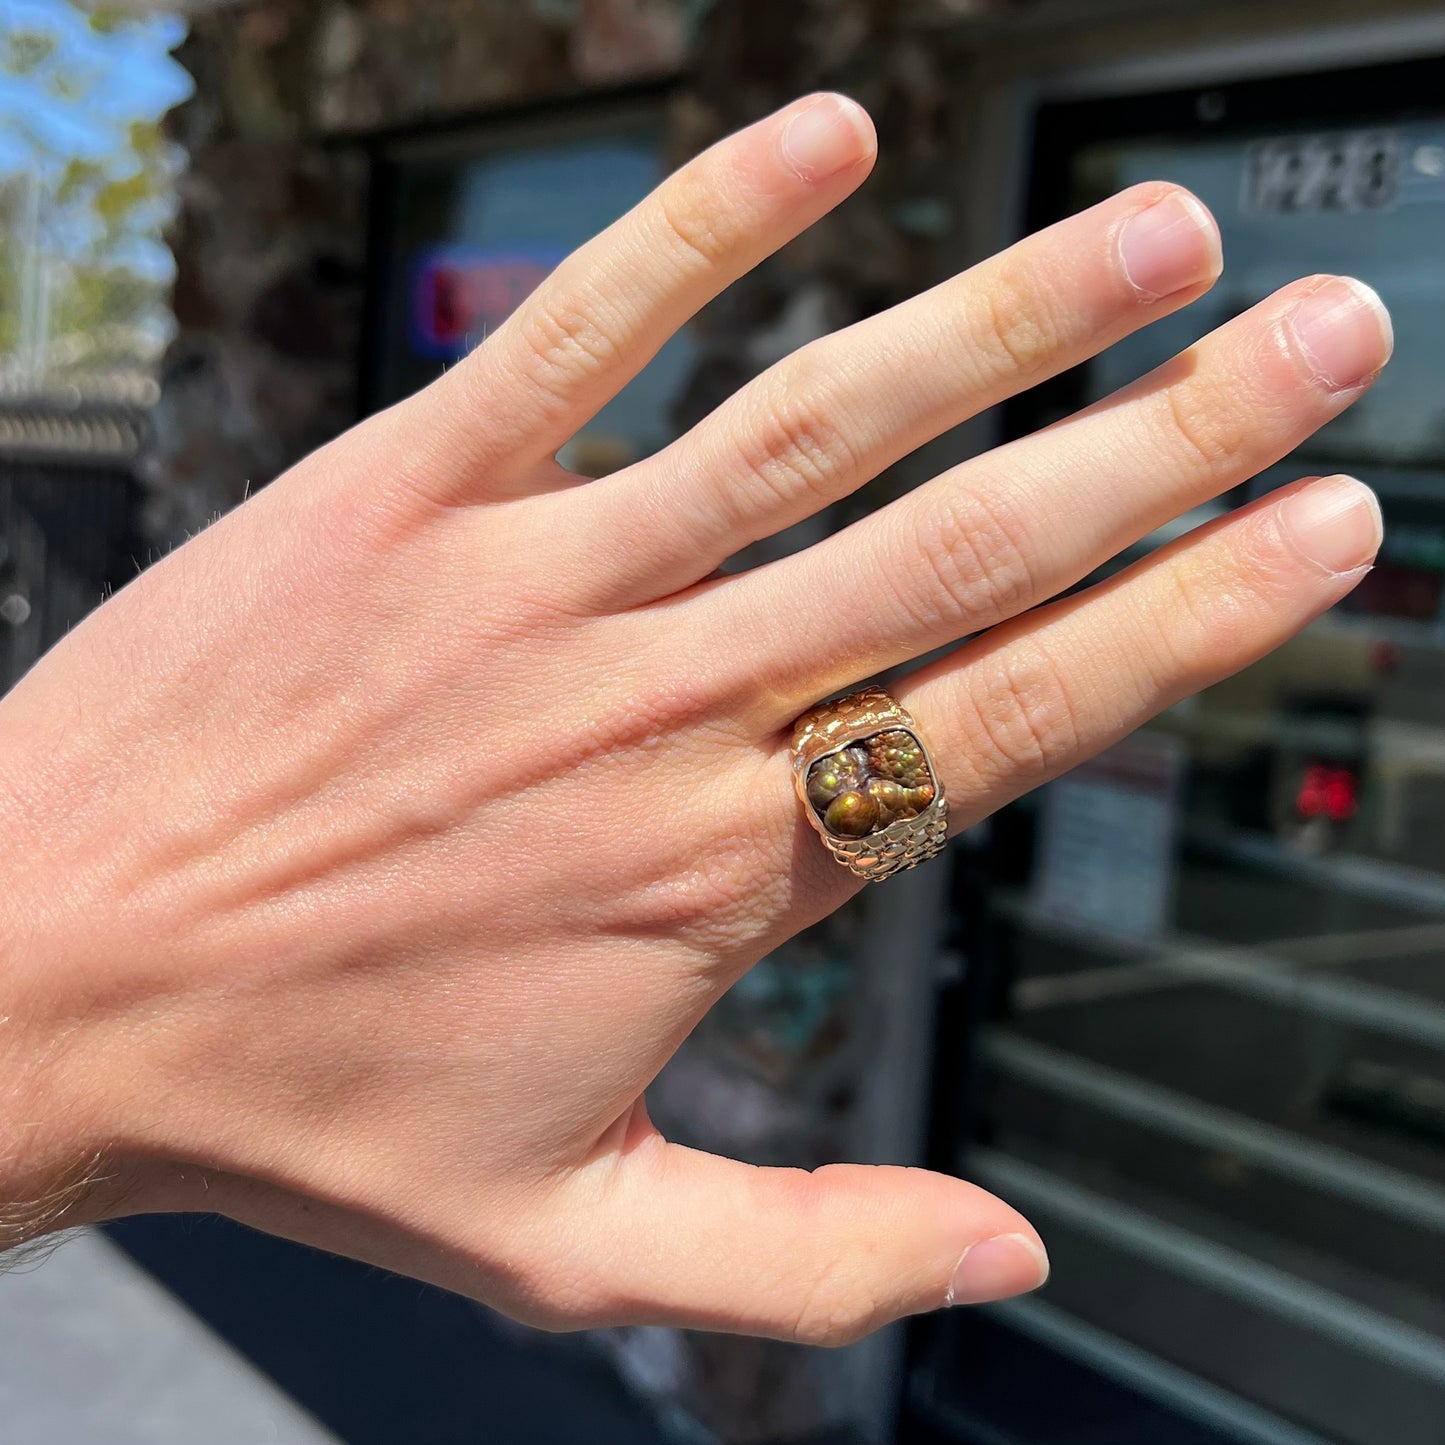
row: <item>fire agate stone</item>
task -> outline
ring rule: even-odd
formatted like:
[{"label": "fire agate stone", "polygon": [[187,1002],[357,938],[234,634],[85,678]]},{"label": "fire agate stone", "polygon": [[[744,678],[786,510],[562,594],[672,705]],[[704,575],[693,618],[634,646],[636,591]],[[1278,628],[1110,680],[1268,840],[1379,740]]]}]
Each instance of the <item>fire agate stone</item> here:
[{"label": "fire agate stone", "polygon": [[870,736],[815,761],[807,773],[806,792],[810,803],[830,834],[843,838],[861,838],[881,831],[894,823],[916,817],[932,803],[936,789],[918,739],[906,730],[893,729]]}]

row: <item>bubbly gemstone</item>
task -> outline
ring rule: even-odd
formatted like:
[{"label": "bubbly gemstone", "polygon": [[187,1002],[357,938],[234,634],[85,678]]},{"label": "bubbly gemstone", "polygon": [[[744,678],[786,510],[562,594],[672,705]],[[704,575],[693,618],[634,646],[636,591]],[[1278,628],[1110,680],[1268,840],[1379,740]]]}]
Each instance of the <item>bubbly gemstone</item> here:
[{"label": "bubbly gemstone", "polygon": [[830,834],[846,838],[862,838],[881,831],[891,824],[918,816],[932,803],[936,790],[921,746],[912,734],[902,729],[891,729],[857,741],[812,763],[805,782],[808,800]]},{"label": "bubbly gemstone", "polygon": [[825,825],[830,831],[840,836],[857,838],[865,836],[874,831],[881,815],[876,802],[865,792],[854,789],[843,792],[830,802],[823,816]]}]

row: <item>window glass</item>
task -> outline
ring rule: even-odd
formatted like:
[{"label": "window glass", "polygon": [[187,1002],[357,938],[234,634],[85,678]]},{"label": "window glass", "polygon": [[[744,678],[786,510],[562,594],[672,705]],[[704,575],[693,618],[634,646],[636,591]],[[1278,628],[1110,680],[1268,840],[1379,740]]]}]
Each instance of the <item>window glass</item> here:
[{"label": "window glass", "polygon": [[[1279,467],[1185,520],[1191,526],[1260,491],[1303,474],[1350,470],[1379,490],[1387,526],[1379,564],[1351,599],[1270,658],[1203,694],[996,820],[989,918],[974,955],[993,1018],[978,1040],[982,1072],[957,1167],[1029,1212],[1050,1242],[1056,1272],[1041,1296],[1002,1308],[1012,1326],[1244,1441],[1436,1445],[1445,1437],[1445,587],[1445,121],[1423,118],[1395,124],[1098,141],[1074,152],[1067,208],[1075,209],[1136,181],[1164,177],[1188,185],[1213,209],[1224,234],[1226,277],[1207,299],[1117,345],[1027,418],[1032,426],[1125,384],[1292,278],[1318,270],[1355,274],[1378,288],[1395,317],[1397,355],[1376,389]],[[1112,571],[1182,530],[1169,527],[1105,568]]]}]

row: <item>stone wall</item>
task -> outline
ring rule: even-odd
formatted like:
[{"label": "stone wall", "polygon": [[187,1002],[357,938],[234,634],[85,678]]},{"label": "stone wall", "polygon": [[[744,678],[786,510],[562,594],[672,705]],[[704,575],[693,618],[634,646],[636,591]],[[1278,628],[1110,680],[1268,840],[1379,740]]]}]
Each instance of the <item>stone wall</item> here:
[{"label": "stone wall", "polygon": [[170,116],[171,134],[188,152],[189,166],[179,184],[180,211],[170,237],[178,268],[174,304],[178,333],[164,361],[156,447],[145,466],[150,495],[144,527],[158,549],[174,545],[354,420],[365,226],[365,162],[359,153],[324,147],[309,114],[315,23],[306,0],[280,0],[271,4],[223,7],[198,13],[178,57],[196,79],[196,96]]}]

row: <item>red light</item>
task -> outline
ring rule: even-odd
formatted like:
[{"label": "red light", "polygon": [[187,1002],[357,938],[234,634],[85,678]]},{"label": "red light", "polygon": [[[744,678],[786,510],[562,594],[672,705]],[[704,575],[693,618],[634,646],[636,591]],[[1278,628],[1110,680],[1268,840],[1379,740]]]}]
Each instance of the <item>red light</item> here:
[{"label": "red light", "polygon": [[1353,775],[1340,770],[1325,785],[1325,810],[1332,821],[1341,822],[1353,817],[1357,808],[1357,782]]},{"label": "red light", "polygon": [[1332,821],[1339,822],[1347,821],[1356,814],[1358,806],[1359,780],[1353,770],[1313,764],[1305,767],[1296,796],[1296,811],[1301,818],[1309,818],[1325,815]]},{"label": "red light", "polygon": [[461,342],[465,337],[467,321],[463,289],[463,277],[454,267],[440,266],[435,270],[432,280],[431,332],[438,340],[449,344]]}]

